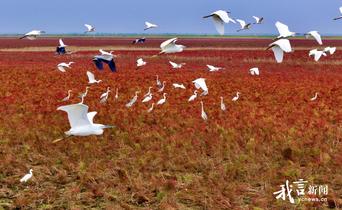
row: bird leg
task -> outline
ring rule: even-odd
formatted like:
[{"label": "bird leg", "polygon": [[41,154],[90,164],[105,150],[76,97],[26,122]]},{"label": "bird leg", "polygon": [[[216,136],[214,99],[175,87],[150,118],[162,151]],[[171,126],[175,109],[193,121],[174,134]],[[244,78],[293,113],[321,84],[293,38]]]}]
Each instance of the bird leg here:
[{"label": "bird leg", "polygon": [[59,142],[72,136],[70,135],[66,136],[65,136],[61,138],[57,139],[52,142],[54,144]]}]

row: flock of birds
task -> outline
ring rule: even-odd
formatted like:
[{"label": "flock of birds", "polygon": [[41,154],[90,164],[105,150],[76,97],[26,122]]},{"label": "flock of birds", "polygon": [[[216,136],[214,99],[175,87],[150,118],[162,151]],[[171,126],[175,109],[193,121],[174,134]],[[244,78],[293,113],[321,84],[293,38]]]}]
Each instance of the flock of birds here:
[{"label": "flock of birds", "polygon": [[[70,126],[70,130],[66,131],[64,137],[52,142],[55,143],[72,136],[102,135],[105,128],[113,128],[113,126],[94,123],[94,118],[98,112],[89,112],[89,107],[84,104],[84,99],[87,95],[89,90],[89,86],[87,86],[85,91],[79,95],[81,99],[80,103],[62,106],[56,108],[67,113]],[[284,53],[288,53],[293,52],[289,38],[299,35],[303,35],[307,38],[313,37],[319,45],[323,45],[322,38],[318,31],[311,31],[302,34],[290,31],[288,26],[278,21],[275,24],[279,34],[267,48],[273,51],[276,62],[279,63],[283,62]],[[222,10],[218,10],[202,18],[211,18],[219,35],[224,35],[225,29],[225,24],[233,23],[234,24],[239,23],[240,27],[237,32],[251,29],[253,25],[261,24],[265,21],[263,17],[252,16],[256,20],[252,23],[248,23],[241,19],[235,19],[230,16],[230,12]],[[105,69],[103,64],[107,64],[112,73],[117,71],[114,59],[113,51],[107,52],[101,49],[99,49],[100,54],[93,57],[93,61],[96,67],[100,70]],[[176,44],[178,38],[172,38],[161,43],[160,48],[160,54],[178,53],[183,51],[186,47],[182,45]],[[199,78],[192,81],[195,88],[193,94],[189,97],[188,102],[194,101],[198,98],[199,90],[202,90],[200,96],[204,96],[209,94],[209,90],[207,86],[205,78]],[[166,81],[160,82],[158,75],[156,75],[156,85],[158,88],[158,92],[164,96],[155,103],[152,103],[147,112],[152,112],[155,106],[161,106],[167,102],[167,95],[164,91]],[[315,61],[319,61],[320,57],[334,54],[337,48],[328,46],[321,50],[316,49],[310,50],[309,56],[313,56]],[[37,30],[33,30],[20,37],[20,39],[26,38],[32,41],[46,32],[45,31]],[[56,49],[56,54],[62,55],[73,53],[65,51],[68,45],[64,44],[63,40],[59,38],[59,44]],[[151,102],[154,94],[152,92],[153,87],[151,85],[141,101],[143,103]],[[128,108],[131,108],[137,102],[140,91],[136,91],[134,96],[124,105]],[[57,69],[62,72],[66,72],[74,62],[64,62],[57,65]],[[97,84],[103,81],[95,79],[95,75],[91,72],[87,70],[88,84]],[[100,96],[100,103],[106,103],[111,91],[109,86],[106,91]],[[204,121],[208,120],[208,115],[206,114],[203,101],[200,101],[201,109],[201,117]],[[19,182],[26,182],[33,177],[33,171],[31,168],[28,174],[21,178]],[[187,64],[168,61],[173,69],[180,69]],[[148,64],[148,63],[139,57],[136,62],[136,70]],[[146,21],[144,30],[148,30],[159,27],[158,25]],[[207,65],[208,71],[213,72],[219,71],[225,68],[211,65]],[[259,76],[261,71],[256,67],[249,70],[251,76]],[[86,29],[85,33],[91,33],[96,31],[95,27],[89,24],[85,24]],[[147,38],[143,37],[132,41],[132,44],[140,44],[145,42]],[[226,112],[226,106],[224,102],[224,98],[220,96],[220,109]],[[173,83],[172,86],[176,89],[187,89],[183,84]],[[72,90],[68,90],[68,95],[60,101],[65,102],[70,100]],[[234,102],[238,101],[240,97],[241,92],[236,92],[236,96],[231,99]],[[315,101],[318,97],[317,91],[310,101]],[[340,10],[341,15],[333,20],[342,19],[342,6]],[[115,100],[118,100],[118,88],[116,88]]]}]

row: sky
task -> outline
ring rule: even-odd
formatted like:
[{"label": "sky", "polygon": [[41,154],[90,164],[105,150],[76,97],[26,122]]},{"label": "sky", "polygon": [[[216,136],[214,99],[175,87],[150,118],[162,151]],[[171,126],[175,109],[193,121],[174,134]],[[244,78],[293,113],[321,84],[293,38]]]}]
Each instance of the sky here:
[{"label": "sky", "polygon": [[211,20],[201,18],[219,9],[230,11],[232,17],[254,22],[252,15],[265,17],[265,24],[254,26],[251,31],[236,33],[240,25],[230,24],[226,25],[226,34],[248,34],[257,35],[277,33],[274,23],[278,20],[288,25],[291,31],[302,33],[312,30],[317,30],[326,35],[342,35],[342,21],[332,21],[334,17],[341,15],[338,8],[342,5],[342,0],[288,0],[284,1],[274,0],[154,0],[54,0],[33,0],[29,1],[19,0],[2,0],[0,4],[0,34],[22,34],[34,29],[43,30],[50,34],[81,33],[85,31],[84,23],[94,24],[98,33],[113,33],[117,34],[128,33],[143,34],[144,22],[148,21],[159,25],[159,28],[148,31],[148,33],[155,34],[175,33],[180,34],[218,34]]}]

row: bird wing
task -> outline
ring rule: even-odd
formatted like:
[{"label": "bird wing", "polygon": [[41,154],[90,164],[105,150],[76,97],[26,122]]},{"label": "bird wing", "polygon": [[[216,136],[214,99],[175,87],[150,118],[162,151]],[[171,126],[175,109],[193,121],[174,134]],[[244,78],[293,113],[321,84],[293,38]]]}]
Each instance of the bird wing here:
[{"label": "bird wing", "polygon": [[316,51],[316,53],[314,55],[314,59],[315,61],[319,61],[319,60],[321,57],[323,53],[322,51]]},{"label": "bird wing", "polygon": [[167,47],[169,45],[176,42],[178,38],[174,38],[167,40],[162,43],[161,42],[160,48],[163,49]]},{"label": "bird wing", "polygon": [[227,12],[222,10],[219,10],[211,14],[215,16],[212,17],[218,17],[221,21],[221,22],[223,21],[225,23],[230,23],[228,22],[232,19],[230,19]]},{"label": "bird wing", "polygon": [[213,18],[212,19],[214,24],[217,31],[220,35],[224,35],[225,30],[224,27],[224,23],[221,18],[217,16],[213,16]]},{"label": "bird wing", "polygon": [[315,55],[317,51],[317,49],[314,49],[309,51],[309,56]]},{"label": "bird wing", "polygon": [[60,46],[63,46],[61,47],[65,46],[65,45],[62,39],[59,39],[59,42]]},{"label": "bird wing", "polygon": [[88,24],[84,24],[85,27],[89,30],[93,29],[92,28],[92,26]]},{"label": "bird wing", "polygon": [[108,63],[108,65],[112,72],[116,72],[116,65],[114,61],[114,59],[111,59]]},{"label": "bird wing", "polygon": [[91,123],[87,115],[88,111],[88,106],[83,104],[71,104],[73,105],[69,105],[58,107],[57,110],[61,110],[67,112],[69,123],[71,128],[73,128],[81,126],[90,125]]},{"label": "bird wing", "polygon": [[211,71],[215,69],[216,69],[216,67],[211,65],[207,65],[207,66],[209,69]]},{"label": "bird wing", "polygon": [[203,91],[208,91],[208,89],[204,78],[200,78],[193,81],[193,84],[194,82],[196,88],[199,89],[201,88]]},{"label": "bird wing", "polygon": [[287,39],[281,39],[276,41],[272,44],[278,45],[284,52],[288,53],[292,51],[291,45],[289,40]]},{"label": "bird wing", "polygon": [[283,57],[284,53],[282,49],[277,45],[276,45],[272,47],[272,52],[273,50],[275,58],[277,62],[277,63],[281,63],[283,61]]},{"label": "bird wing", "polygon": [[103,70],[103,64],[101,59],[96,57],[94,57],[93,60],[94,63],[99,70]]},{"label": "bird wing", "polygon": [[238,21],[241,26],[241,28],[244,28],[246,26],[246,22],[242,20],[238,19],[236,19],[237,23]]},{"label": "bird wing", "polygon": [[319,44],[320,45],[324,44],[322,42],[321,35],[316,31],[312,31],[308,33],[313,37],[314,37],[314,38]]},{"label": "bird wing", "polygon": [[172,65],[173,69],[174,68],[178,67],[178,64],[171,61],[168,62]]},{"label": "bird wing", "polygon": [[252,16],[256,21],[256,23],[259,23],[260,19],[259,17],[253,16]]},{"label": "bird wing", "polygon": [[87,74],[89,82],[91,82],[95,80],[95,77],[93,73],[89,71],[87,71]]},{"label": "bird wing", "polygon": [[95,115],[96,117],[97,112],[95,111],[87,113],[88,120],[93,124],[95,122],[93,122]]},{"label": "bird wing", "polygon": [[288,33],[289,35],[290,30],[289,32],[289,27],[286,25],[278,21],[279,22],[276,22],[275,26],[277,27],[278,31],[281,36],[287,36]]},{"label": "bird wing", "polygon": [[339,10],[342,15],[342,7],[340,7]]},{"label": "bird wing", "polygon": [[64,67],[60,65],[57,66],[57,67],[59,71],[64,72],[66,72]]}]

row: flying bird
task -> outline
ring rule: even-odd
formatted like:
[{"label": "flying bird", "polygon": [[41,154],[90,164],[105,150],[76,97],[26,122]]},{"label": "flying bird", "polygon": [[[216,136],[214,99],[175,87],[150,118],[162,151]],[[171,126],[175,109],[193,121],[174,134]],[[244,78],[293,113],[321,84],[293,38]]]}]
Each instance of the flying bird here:
[{"label": "flying bird", "polygon": [[56,47],[56,54],[61,55],[66,54],[66,49],[65,49],[67,45],[65,45],[62,39],[59,39],[59,46]]},{"label": "flying bird", "polygon": [[324,44],[322,42],[321,36],[318,31],[309,31],[308,33],[304,34],[307,39],[311,36],[312,37],[317,41],[319,45],[320,45]]},{"label": "flying bird", "polygon": [[[340,14],[340,16],[333,19],[333,20],[337,20],[342,19],[342,15],[341,16]],[[342,8],[341,6],[339,9],[340,13],[342,14]]]},{"label": "flying bird", "polygon": [[226,111],[226,107],[223,101],[223,97],[221,95],[220,99],[221,99],[220,103],[220,107],[222,111]]},{"label": "flying bird", "polygon": [[335,47],[326,47],[325,49],[324,47],[324,52],[326,52],[327,54],[327,52],[331,55],[333,55],[335,52],[337,48]]},{"label": "flying bird", "polygon": [[145,37],[141,37],[143,38],[138,38],[132,41],[132,45],[133,44],[145,43],[146,39]]},{"label": "flying bird", "polygon": [[196,88],[197,89],[201,89],[203,90],[203,94],[202,92],[201,96],[209,94],[208,93],[208,88],[207,86],[204,78],[199,78],[191,82],[195,83],[194,84]]},{"label": "flying bird", "polygon": [[98,135],[102,135],[104,131],[104,129],[108,128],[112,128],[113,126],[99,124],[93,123],[93,119],[97,113],[98,112],[92,112],[88,113],[89,106],[82,104],[71,104],[73,105],[62,106],[57,108],[57,110],[59,110],[67,112],[69,122],[71,129],[65,132],[66,137],[59,139],[56,140],[52,143],[55,143],[69,137],[74,136],[83,136]]},{"label": "flying bird", "polygon": [[282,39],[292,37],[296,35],[296,33],[290,31],[288,26],[278,21],[277,21],[275,25],[279,33],[279,36],[275,39]]},{"label": "flying bird", "polygon": [[188,100],[188,102],[194,101],[197,97],[197,90],[195,90],[193,94],[193,95],[190,96]]},{"label": "flying bird", "polygon": [[157,105],[161,105],[165,103],[166,101],[166,95],[168,94],[164,93],[163,96],[163,98],[158,101],[157,104]]},{"label": "flying bird", "polygon": [[161,47],[161,52],[158,54],[161,54],[166,53],[164,54],[171,53],[176,53],[181,52],[186,48],[185,46],[176,44],[176,43],[178,39],[179,38],[174,38],[167,40],[162,43],[161,42],[160,49]]},{"label": "flying bird", "polygon": [[173,86],[176,90],[177,88],[182,89],[186,89],[184,85],[183,84],[173,83]]},{"label": "flying bird", "polygon": [[267,49],[272,49],[272,50],[274,53],[275,58],[277,62],[278,63],[282,63],[284,54],[284,52],[288,53],[292,51],[291,45],[289,40],[285,39],[280,39],[276,41],[272,43],[271,43]]},{"label": "flying bird", "polygon": [[219,10],[214,12],[209,15],[203,17],[203,18],[207,18],[211,17],[212,18],[217,31],[220,35],[224,35],[225,30],[224,25],[226,23],[231,23],[229,22],[237,23],[233,19],[229,17],[229,12],[223,10]]},{"label": "flying bird", "polygon": [[101,80],[96,80],[94,74],[92,72],[88,71],[87,70],[87,75],[89,82],[87,83],[92,84],[97,83],[97,84],[103,81]]},{"label": "flying bird", "polygon": [[24,175],[20,180],[21,184],[23,182],[27,182],[28,180],[32,178],[33,174],[33,171],[34,170],[30,169],[28,174]]},{"label": "flying bird", "polygon": [[204,121],[206,121],[208,118],[207,114],[205,113],[204,108],[203,101],[199,102],[201,103],[201,116]]},{"label": "flying bird", "polygon": [[232,98],[233,103],[234,102],[238,100],[240,96],[240,92],[237,92],[235,97]]},{"label": "flying bird", "polygon": [[252,24],[262,24],[264,20],[264,18],[262,17],[253,16],[253,17],[255,20],[256,21]]},{"label": "flying bird", "polygon": [[110,91],[111,93],[110,87],[107,87],[107,88],[106,92],[101,95],[100,98],[100,103],[105,103],[108,99]]},{"label": "flying bird", "polygon": [[169,62],[171,65],[173,69],[178,69],[182,68],[185,64],[186,63],[182,63],[178,64],[174,62],[170,61]]},{"label": "flying bird", "polygon": [[71,65],[75,62],[71,62],[67,63],[63,62],[64,63],[59,63],[57,66],[58,70],[62,72],[66,72],[66,68],[71,68]]},{"label": "flying bird", "polygon": [[103,50],[104,49],[99,49],[99,51],[101,54],[102,55],[107,56],[111,56],[116,57],[111,53],[115,52],[113,51],[108,52]]},{"label": "flying bird", "polygon": [[209,72],[214,72],[224,69],[223,67],[216,67],[212,65],[206,65],[208,68]]},{"label": "flying bird", "polygon": [[88,30],[84,32],[86,33],[95,32],[95,27],[93,27],[93,26],[88,24],[84,24],[84,25],[87,29]]},{"label": "flying bird", "polygon": [[99,70],[103,70],[104,66],[103,68],[103,63],[109,64],[108,65],[109,67],[112,72],[116,72],[116,65],[114,61],[114,56],[112,55],[97,55],[93,57],[93,61],[96,66]]},{"label": "flying bird", "polygon": [[157,25],[149,22],[145,22],[145,26],[144,30],[153,29],[151,28],[156,28],[159,26]]},{"label": "flying bird", "polygon": [[250,70],[250,74],[254,76],[259,76],[260,72],[259,73],[259,68],[255,67],[256,68],[251,68]]},{"label": "flying bird", "polygon": [[137,101],[138,97],[138,95],[139,91],[137,91],[136,90],[135,95],[126,105],[127,109],[128,108],[132,107],[135,102]]},{"label": "flying bird", "polygon": [[325,56],[327,56],[325,52],[323,51],[318,50],[316,49],[312,49],[314,50],[310,50],[309,55],[310,56],[314,56],[314,60],[317,62],[319,61],[322,55]]},{"label": "flying bird", "polygon": [[140,68],[141,67],[146,65],[148,63],[142,59],[144,58],[139,58],[138,60],[137,58],[136,64],[137,68],[136,69]]},{"label": "flying bird", "polygon": [[239,30],[236,31],[239,32],[241,31],[250,29],[252,25],[251,23],[247,23],[243,20],[239,19],[236,19],[237,23],[238,21],[241,27]]},{"label": "flying bird", "polygon": [[68,95],[64,98],[61,100],[64,102],[69,100],[70,99],[72,90],[68,90]]},{"label": "flying bird", "polygon": [[25,34],[25,35],[20,37],[19,39],[23,39],[26,38],[30,40],[34,40],[39,36],[40,36],[45,33],[47,32],[40,30],[34,30],[32,31],[31,31]]}]

